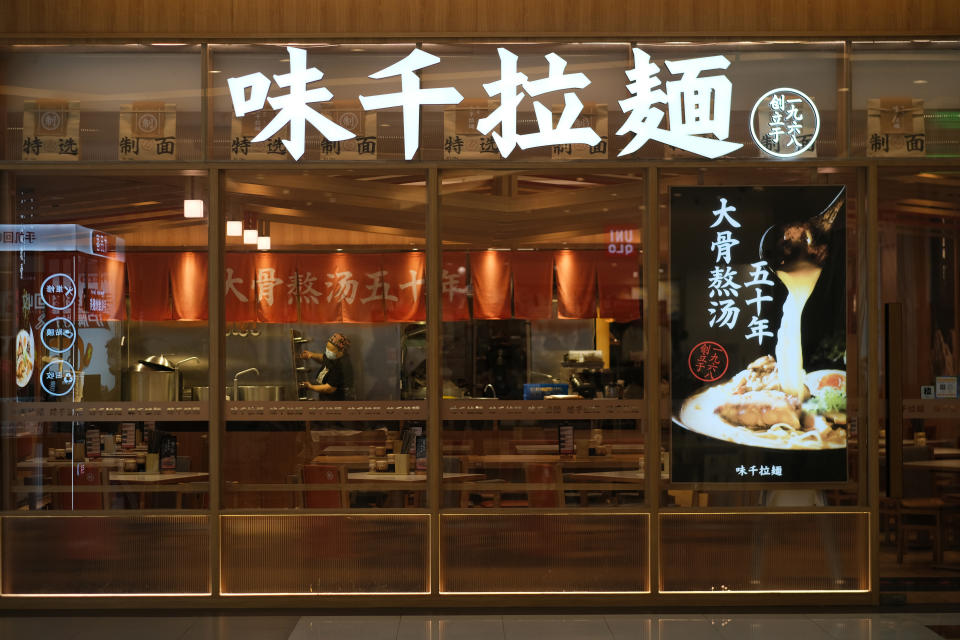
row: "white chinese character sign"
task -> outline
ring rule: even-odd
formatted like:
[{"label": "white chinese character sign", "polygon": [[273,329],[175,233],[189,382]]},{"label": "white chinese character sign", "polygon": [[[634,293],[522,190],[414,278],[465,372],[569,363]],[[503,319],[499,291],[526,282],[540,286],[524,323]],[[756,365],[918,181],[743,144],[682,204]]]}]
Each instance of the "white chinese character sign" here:
[{"label": "white chinese character sign", "polygon": [[[633,137],[618,155],[625,156],[637,151],[650,139],[708,158],[716,158],[741,148],[742,144],[727,141],[732,97],[732,85],[725,75],[700,75],[706,72],[724,71],[730,63],[723,55],[664,62],[668,71],[680,78],[665,83],[664,90],[660,88],[660,69],[642,49],[634,48],[633,53],[634,67],[625,73],[630,82],[626,87],[633,97],[620,101],[620,105],[627,118],[616,135],[632,134]],[[659,105],[667,106],[668,119],[664,121],[665,111]]]},{"label": "white chinese character sign", "polygon": [[[497,48],[498,75],[479,84],[489,100],[465,100],[456,86],[421,87],[421,74],[428,69],[447,76],[457,70],[446,68],[442,59],[418,48],[383,69],[371,69],[368,94],[335,96],[330,87],[336,87],[323,70],[308,64],[306,50],[288,46],[289,72],[274,76],[272,80],[259,71],[227,80],[236,121],[232,131],[231,158],[246,159],[253,153],[300,159],[305,153],[307,130],[319,132],[328,149],[370,149],[371,130],[362,133],[327,116],[333,100],[358,100],[364,115],[386,109],[400,110],[404,159],[416,159],[420,144],[422,106],[439,104],[444,110],[443,154],[445,159],[484,157],[485,153],[508,159],[515,150],[542,149],[554,158],[610,158],[609,144],[615,144],[621,157],[633,155],[650,140],[706,158],[718,158],[741,148],[743,144],[729,140],[733,86],[725,74],[731,62],[721,55],[662,61],[663,69],[641,49],[633,48],[633,66],[624,70],[624,87],[631,96],[618,102],[625,119],[612,141],[607,130],[607,110],[613,107],[605,102],[587,102],[581,97],[592,81],[585,71],[568,69],[568,61],[556,53],[546,53],[547,72],[533,77],[521,71],[520,57],[505,47]],[[542,63],[532,59],[523,64]]]},{"label": "white chinese character sign", "polygon": [[673,417],[670,478],[675,482],[761,483],[845,481],[847,470],[846,444],[853,421],[846,417],[846,257],[844,187],[812,186],[808,187],[684,187],[671,189],[671,290],[685,292],[674,304]]},{"label": "white chinese character sign", "polygon": [[820,129],[820,116],[815,104],[811,98],[797,89],[785,88],[778,88],[767,92],[757,100],[752,110],[750,118],[750,133],[755,143],[762,152],[775,158],[816,157],[816,149],[815,145]]}]

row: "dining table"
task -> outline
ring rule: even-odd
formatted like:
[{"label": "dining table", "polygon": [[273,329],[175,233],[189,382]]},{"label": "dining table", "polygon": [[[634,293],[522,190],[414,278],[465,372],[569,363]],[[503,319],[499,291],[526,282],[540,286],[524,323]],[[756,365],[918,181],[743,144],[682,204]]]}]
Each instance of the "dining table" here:
[{"label": "dining table", "polygon": [[[210,475],[206,472],[130,472],[116,471],[109,473],[109,480],[111,484],[131,485],[157,485],[178,484],[198,482],[206,482]],[[209,488],[205,485],[201,487],[190,487],[190,491],[176,490],[176,508],[182,508],[182,498],[184,493],[205,493]],[[142,490],[139,494],[139,508],[144,508],[146,501],[146,492]]]},{"label": "dining table", "polygon": [[[389,472],[371,472],[351,472],[347,474],[348,481],[359,482],[389,482],[410,484],[411,483],[425,483],[427,479],[426,474],[400,474]],[[459,481],[463,482],[481,480],[487,477],[482,473],[464,473],[444,472],[442,476],[443,480],[452,481]]]},{"label": "dining table", "polygon": [[[427,475],[423,474],[400,474],[389,472],[368,472],[351,472],[347,474],[347,481],[372,485],[375,489],[383,491],[406,491],[411,493],[406,494],[411,500],[410,504],[415,507],[421,505],[423,493],[426,488]],[[480,473],[443,472],[443,481],[463,483],[484,480],[487,475]],[[403,503],[406,504],[406,496]]]},{"label": "dining table", "polygon": [[951,459],[944,459],[924,460],[904,462],[902,466],[919,469],[925,469],[938,472],[955,472],[960,473],[960,458],[953,458]]},{"label": "dining table", "polygon": [[[588,471],[565,474],[565,482],[574,483],[596,483],[631,484],[636,485],[641,484],[645,479],[645,471],[641,468],[604,471]],[[574,487],[579,493],[581,506],[587,506],[589,493],[596,492],[599,488],[589,487]],[[669,480],[669,473],[665,470],[660,473],[661,480]],[[605,493],[613,493],[618,490],[605,487],[601,490]]]}]

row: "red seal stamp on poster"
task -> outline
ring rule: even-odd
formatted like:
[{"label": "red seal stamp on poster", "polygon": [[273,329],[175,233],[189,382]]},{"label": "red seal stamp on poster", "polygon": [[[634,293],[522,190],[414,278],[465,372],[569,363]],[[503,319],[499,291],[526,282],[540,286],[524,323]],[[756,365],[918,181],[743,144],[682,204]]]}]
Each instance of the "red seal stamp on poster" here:
[{"label": "red seal stamp on poster", "polygon": [[724,347],[714,341],[704,341],[697,344],[691,351],[688,357],[689,370],[695,378],[704,382],[713,382],[722,378],[725,374],[729,365],[729,357]]}]

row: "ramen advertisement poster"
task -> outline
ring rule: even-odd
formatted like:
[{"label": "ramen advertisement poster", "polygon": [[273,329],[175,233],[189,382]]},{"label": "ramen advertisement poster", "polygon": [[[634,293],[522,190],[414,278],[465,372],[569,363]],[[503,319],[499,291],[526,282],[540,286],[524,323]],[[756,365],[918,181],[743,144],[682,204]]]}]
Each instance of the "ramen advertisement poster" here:
[{"label": "ramen advertisement poster", "polygon": [[845,481],[847,472],[845,208],[844,187],[684,187],[671,189],[672,305],[672,386],[671,477],[674,482],[737,483],[822,482]]}]

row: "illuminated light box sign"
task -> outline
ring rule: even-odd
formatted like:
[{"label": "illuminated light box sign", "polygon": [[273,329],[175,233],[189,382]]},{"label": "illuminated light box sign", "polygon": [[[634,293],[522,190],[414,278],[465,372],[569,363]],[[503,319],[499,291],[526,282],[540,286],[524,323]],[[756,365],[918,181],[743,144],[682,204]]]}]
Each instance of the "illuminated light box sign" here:
[{"label": "illuminated light box sign", "polygon": [[[336,96],[321,84],[326,72],[307,65],[307,51],[289,46],[289,72],[269,78],[259,71],[227,80],[235,117],[249,123],[249,116],[265,111],[272,117],[258,117],[254,137],[244,135],[242,148],[234,145],[234,156],[249,151],[251,145],[267,144],[267,152],[299,160],[304,155],[307,124],[321,133],[326,144],[345,143],[357,144],[358,130],[343,126],[317,110],[333,100],[358,100],[364,112],[399,108],[402,114],[404,158],[414,159],[420,142],[420,110],[423,105],[441,105],[456,110],[465,98],[455,87],[422,88],[419,72],[443,63],[440,58],[417,48],[397,62],[370,74],[370,95]],[[544,78],[531,78],[518,70],[519,57],[506,48],[498,48],[499,78],[481,85],[490,100],[488,105],[469,104],[475,116],[465,115],[470,127],[463,132],[454,120],[445,125],[450,137],[445,157],[458,156],[475,141],[476,153],[494,153],[506,159],[517,149],[549,148],[554,157],[590,157],[592,153],[607,153],[606,109],[583,103],[577,92],[592,84],[586,73],[566,73],[567,61],[555,53],[545,55],[549,70]],[[744,146],[728,140],[733,86],[724,73],[731,63],[722,55],[663,61],[665,70],[640,48],[632,49],[632,67],[626,69],[624,86],[630,97],[617,102],[625,119],[615,135],[624,137],[625,144],[618,157],[632,155],[651,140],[706,158],[719,158]],[[532,109],[538,130],[524,134],[517,130],[519,109]],[[378,81],[399,78],[400,91],[377,93]],[[281,91],[279,95],[268,96],[274,83]]]},{"label": "illuminated light box sign", "polygon": [[677,291],[671,333],[675,336],[672,385],[671,478],[673,482],[757,483],[845,481],[847,473],[846,338],[845,208],[843,187],[684,187],[671,189],[671,291]]},{"label": "illuminated light box sign", "polygon": [[0,251],[61,252],[78,252],[94,256],[107,257],[120,261],[124,260],[124,241],[118,237],[78,225],[66,224],[0,224]]}]

